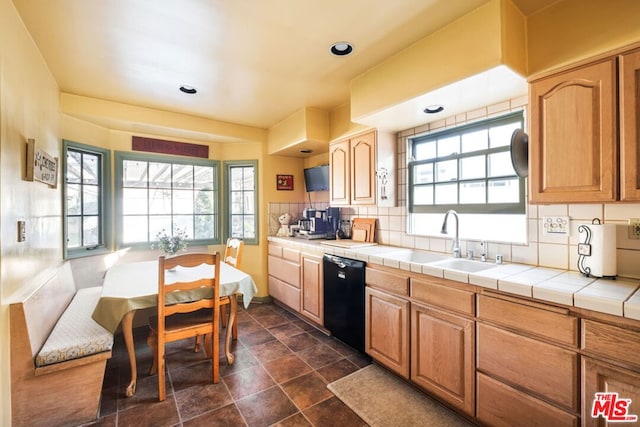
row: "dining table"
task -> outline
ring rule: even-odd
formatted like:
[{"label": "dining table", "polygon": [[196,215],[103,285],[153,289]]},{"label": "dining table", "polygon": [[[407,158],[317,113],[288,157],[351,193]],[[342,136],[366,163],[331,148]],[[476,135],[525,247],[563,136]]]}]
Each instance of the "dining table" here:
[{"label": "dining table", "polygon": [[[113,334],[121,324],[131,369],[131,380],[125,391],[127,397],[133,396],[136,390],[137,368],[133,335],[133,319],[137,310],[153,307],[157,307],[158,289],[158,260],[117,264],[108,269],[104,278],[101,296],[93,312],[93,319]],[[236,321],[237,305],[237,294],[241,294],[244,307],[248,307],[258,289],[250,275],[224,262],[220,264],[220,297],[228,296],[230,300],[230,307],[225,339],[225,354],[229,364],[234,363],[234,356],[230,350],[232,323]],[[204,264],[194,268],[177,267],[174,271],[165,271],[165,282],[189,281],[207,275],[212,276],[214,266]],[[202,292],[211,293],[211,288],[186,292],[173,292],[167,296],[168,301],[176,303],[209,297]]]}]

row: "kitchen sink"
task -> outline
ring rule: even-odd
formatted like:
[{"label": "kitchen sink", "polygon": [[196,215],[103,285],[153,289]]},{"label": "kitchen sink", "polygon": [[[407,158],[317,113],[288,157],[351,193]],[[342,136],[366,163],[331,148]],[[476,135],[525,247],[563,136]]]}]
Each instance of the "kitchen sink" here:
[{"label": "kitchen sink", "polygon": [[485,263],[478,261],[464,259],[454,258],[450,258],[443,260],[430,263],[428,264],[432,266],[440,268],[460,271],[468,273],[472,273],[481,271],[495,267],[494,264]]},{"label": "kitchen sink", "polygon": [[384,258],[389,258],[395,260],[419,264],[429,263],[444,259],[446,257],[439,254],[435,254],[422,251],[408,250],[406,251],[398,251],[387,254]]}]

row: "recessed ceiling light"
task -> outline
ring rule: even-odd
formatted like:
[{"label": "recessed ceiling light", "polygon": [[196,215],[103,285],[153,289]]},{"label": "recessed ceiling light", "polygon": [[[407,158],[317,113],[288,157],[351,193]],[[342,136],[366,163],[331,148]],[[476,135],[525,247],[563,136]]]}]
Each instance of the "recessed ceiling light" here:
[{"label": "recessed ceiling light", "polygon": [[443,111],[444,110],[444,106],[440,105],[432,105],[427,107],[422,111],[426,114],[435,114]]},{"label": "recessed ceiling light", "polygon": [[181,92],[189,94],[193,94],[197,93],[197,89],[195,87],[187,85],[183,85],[179,88]]},{"label": "recessed ceiling light", "polygon": [[311,149],[302,149],[301,148],[300,153],[304,154],[308,154],[313,153],[313,150]]},{"label": "recessed ceiling light", "polygon": [[349,54],[353,52],[353,47],[350,43],[346,42],[337,42],[330,46],[330,51],[333,55],[340,56],[344,56]]}]

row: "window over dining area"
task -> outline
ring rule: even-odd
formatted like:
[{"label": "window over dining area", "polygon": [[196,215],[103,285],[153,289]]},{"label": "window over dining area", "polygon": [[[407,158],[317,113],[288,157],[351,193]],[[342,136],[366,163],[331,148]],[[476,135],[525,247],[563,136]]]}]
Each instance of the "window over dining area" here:
[{"label": "window over dining area", "polygon": [[211,160],[172,156],[164,156],[124,152],[116,152],[116,174],[115,178],[116,196],[116,242],[118,247],[129,245],[150,245],[157,240],[157,234],[163,231],[171,236],[178,230],[186,233],[190,244],[201,245],[220,243],[219,182],[219,162]]}]

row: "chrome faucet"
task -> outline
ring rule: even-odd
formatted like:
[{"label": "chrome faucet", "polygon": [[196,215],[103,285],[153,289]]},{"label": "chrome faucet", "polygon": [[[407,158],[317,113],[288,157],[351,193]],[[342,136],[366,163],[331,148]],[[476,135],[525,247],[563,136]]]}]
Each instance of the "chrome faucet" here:
[{"label": "chrome faucet", "polygon": [[445,214],[444,219],[441,230],[441,234],[448,234],[447,227],[447,220],[450,213],[454,216],[456,220],[455,231],[455,238],[454,238],[452,251],[455,258],[461,258],[461,252],[459,238],[459,218],[457,212],[454,210],[448,210]]},{"label": "chrome faucet", "polygon": [[486,262],[487,258],[487,244],[485,240],[482,240],[481,243],[482,252],[481,253],[481,262]]}]

